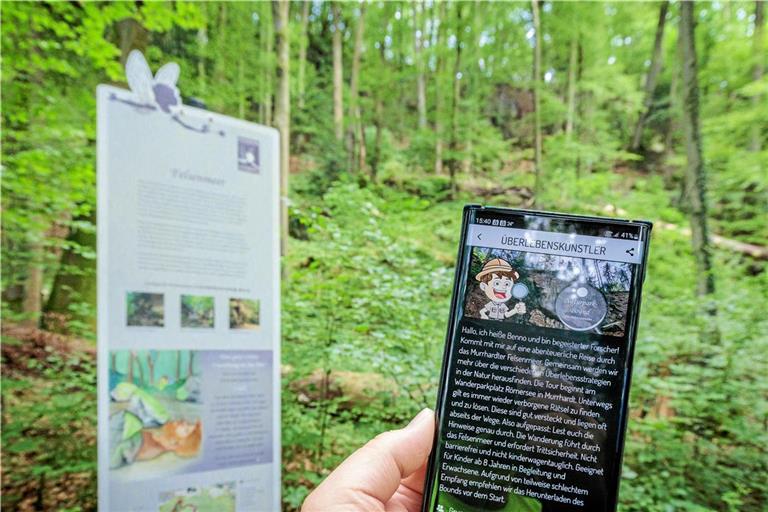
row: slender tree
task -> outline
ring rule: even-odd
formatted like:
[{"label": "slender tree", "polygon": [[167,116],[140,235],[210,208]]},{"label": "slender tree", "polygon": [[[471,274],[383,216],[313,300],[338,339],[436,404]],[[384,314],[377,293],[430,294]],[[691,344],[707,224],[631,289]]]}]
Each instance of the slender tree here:
[{"label": "slender tree", "polygon": [[655,35],[654,46],[650,66],[645,81],[643,106],[635,126],[633,138],[631,144],[631,150],[636,151],[640,148],[644,126],[651,112],[653,102],[654,92],[656,88],[657,78],[661,70],[663,61],[663,39],[667,13],[669,5],[669,1],[665,0],[660,4],[659,15]]},{"label": "slender tree", "polygon": [[[715,285],[710,240],[707,221],[708,208],[706,193],[706,174],[702,154],[702,141],[700,129],[699,110],[698,68],[695,41],[695,19],[693,2],[681,2],[678,42],[682,61],[682,94],[683,128],[685,139],[687,159],[686,174],[686,189],[692,236],[692,245],[697,267],[697,282],[696,291],[699,296],[710,296],[714,293]],[[708,313],[713,316],[717,313],[714,301],[708,299],[707,306]]]},{"label": "slender tree", "polygon": [[197,60],[197,69],[200,93],[204,99],[207,96],[208,88],[208,81],[206,63],[206,58],[208,42],[207,26],[204,26],[199,28],[197,34],[197,43],[200,49]]},{"label": "slender tree", "polygon": [[[755,0],[755,15],[753,41],[753,55],[755,60],[753,70],[753,78],[755,82],[762,80],[764,74],[765,56],[764,27],[764,8],[765,4],[764,0]],[[751,131],[750,150],[756,152],[760,151],[762,146],[762,123],[757,122],[752,125]],[[755,94],[752,99],[753,105],[755,109],[759,109],[763,101],[765,101],[764,96],[760,94]]]},{"label": "slender tree", "polygon": [[436,174],[442,174],[443,170],[443,147],[444,143],[443,138],[443,89],[441,79],[443,75],[444,65],[444,55],[439,46],[445,34],[446,8],[447,2],[441,1],[439,4],[438,13],[435,22],[437,26],[435,33],[434,47],[436,52],[435,83],[435,100],[434,131],[435,133],[434,170]]},{"label": "slender tree", "polygon": [[[212,60],[213,64],[212,79],[212,83],[221,83],[226,81],[226,70],[227,66],[225,60],[221,57],[227,49],[227,40],[226,36],[228,32],[227,28],[229,23],[228,16],[228,5],[225,3],[219,3],[216,10],[216,22],[213,33],[215,37],[212,52],[216,55]],[[218,109],[224,109],[223,97],[216,95],[211,103],[211,107]]]},{"label": "slender tree", "polygon": [[535,172],[534,201],[538,200],[541,189],[542,171],[542,134],[540,105],[541,69],[541,51],[542,41],[541,26],[539,8],[539,0],[532,0],[531,4],[532,8],[532,16],[535,34],[533,53],[533,68],[532,72],[534,109],[534,154]]},{"label": "slender tree", "polygon": [[[80,301],[95,305],[97,288],[96,277],[96,263],[94,258],[96,243],[96,215],[95,208],[91,208],[89,212],[76,216],[61,257],[51,290],[44,308],[45,313],[51,313],[55,316],[63,315],[69,318],[72,314],[69,306],[73,303]],[[77,319],[89,323],[95,328],[95,319],[91,316]],[[50,329],[54,325],[44,325]]]},{"label": "slender tree", "polygon": [[275,37],[273,29],[272,11],[271,6],[265,2],[262,5],[263,32],[261,32],[263,53],[266,62],[262,94],[262,123],[268,125],[273,125],[273,102],[272,104],[273,92],[274,56],[274,51]]},{"label": "slender tree", "polygon": [[348,147],[349,172],[354,172],[358,170],[363,170],[365,158],[365,145],[361,114],[359,87],[360,64],[363,45],[363,38],[365,22],[365,3],[360,3],[360,11],[355,29],[353,56],[350,80],[349,108]]},{"label": "slender tree", "polygon": [[427,124],[426,93],[426,81],[423,58],[424,38],[425,39],[423,18],[424,12],[424,5],[423,0],[417,0],[412,3],[413,9],[414,31],[414,50],[417,84],[417,101],[418,123],[420,129],[426,128]]},{"label": "slender tree", "polygon": [[299,110],[305,109],[306,67],[308,39],[309,16],[311,1],[302,1],[301,25],[301,29],[299,41],[299,47],[297,79],[297,102]]},{"label": "slender tree", "polygon": [[451,128],[449,148],[450,154],[447,163],[449,169],[450,183],[451,190],[450,195],[453,199],[457,191],[457,175],[460,163],[458,156],[459,138],[458,127],[459,107],[461,99],[462,59],[462,35],[464,28],[462,17],[463,5],[461,1],[456,3],[455,57],[453,69],[453,90],[451,106]]},{"label": "slender tree", "polygon": [[679,68],[671,72],[669,95],[668,118],[664,131],[664,178],[666,183],[671,185],[675,167],[668,163],[674,155],[675,135],[679,132],[680,112],[679,85],[681,80]]},{"label": "slender tree", "polygon": [[577,30],[572,36],[569,47],[568,83],[567,96],[567,115],[566,119],[565,132],[567,140],[571,140],[574,128],[576,108],[576,100],[577,82],[579,62],[578,57],[580,40],[580,35]]},{"label": "slender tree", "polygon": [[31,327],[37,327],[39,323],[42,306],[42,298],[44,278],[44,269],[43,258],[44,256],[43,237],[35,237],[30,242],[28,248],[30,255],[30,263],[27,268],[27,276],[24,285],[24,298],[22,304],[22,310],[25,315],[24,325]]},{"label": "slender tree", "polygon": [[384,117],[384,109],[381,94],[377,94],[375,98],[375,110],[374,114],[375,136],[374,149],[371,161],[371,165],[370,174],[371,178],[375,183],[381,156],[381,150],[382,136]]},{"label": "slender tree", "polygon": [[[371,159],[370,174],[371,179],[375,182],[378,171],[381,158],[381,148],[384,119],[383,93],[381,88],[376,88],[374,92],[375,102],[375,109],[373,122],[375,127],[375,141]],[[388,64],[385,55],[385,45],[383,40],[378,43],[380,61],[383,69],[386,69]]]},{"label": "slender tree", "polygon": [[332,43],[333,65],[333,109],[334,128],[336,139],[340,141],[343,140],[344,129],[343,108],[343,71],[342,48],[342,26],[340,8],[338,2],[333,2],[331,7],[333,15],[333,28]]},{"label": "slender tree", "polygon": [[281,250],[285,255],[288,238],[288,189],[290,148],[290,46],[288,25],[290,0],[273,0],[272,7],[276,38],[277,60],[276,72],[277,78],[277,88],[275,116],[277,127],[280,132],[280,160],[281,216]]}]

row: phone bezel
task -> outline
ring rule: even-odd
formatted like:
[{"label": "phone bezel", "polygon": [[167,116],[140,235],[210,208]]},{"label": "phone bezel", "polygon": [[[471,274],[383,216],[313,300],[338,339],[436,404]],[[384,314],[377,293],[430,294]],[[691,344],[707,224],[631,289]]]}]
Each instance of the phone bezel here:
[{"label": "phone bezel", "polygon": [[457,311],[462,292],[462,281],[466,272],[467,235],[469,227],[478,212],[515,216],[536,216],[552,218],[565,221],[608,224],[623,226],[636,226],[642,229],[643,257],[631,286],[630,307],[627,312],[627,363],[625,373],[625,381],[620,404],[616,451],[618,462],[610,476],[617,484],[609,491],[610,495],[606,497],[607,511],[613,512],[617,509],[620,477],[628,418],[628,405],[642,292],[642,285],[645,279],[652,222],[644,220],[633,220],[618,218],[559,213],[555,212],[487,206],[476,204],[468,204],[463,208],[461,233],[456,263],[450,309],[450,313],[446,335],[435,411],[435,431],[432,448],[428,461],[423,493],[422,512],[429,512],[436,479],[439,472],[436,466],[436,452],[439,441],[441,421],[440,412],[446,399],[445,394],[447,387],[449,360],[453,347],[454,334],[459,322]]}]

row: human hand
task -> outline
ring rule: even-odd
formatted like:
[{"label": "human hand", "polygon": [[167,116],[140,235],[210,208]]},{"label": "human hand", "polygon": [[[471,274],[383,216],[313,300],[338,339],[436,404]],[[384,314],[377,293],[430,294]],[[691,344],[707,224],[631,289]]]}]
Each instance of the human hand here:
[{"label": "human hand", "polygon": [[424,409],[404,428],[381,434],[356,451],[331,473],[305,500],[301,512],[339,512],[343,511],[378,512],[416,512],[421,509],[427,458],[431,451],[435,427],[435,417],[432,409]]}]

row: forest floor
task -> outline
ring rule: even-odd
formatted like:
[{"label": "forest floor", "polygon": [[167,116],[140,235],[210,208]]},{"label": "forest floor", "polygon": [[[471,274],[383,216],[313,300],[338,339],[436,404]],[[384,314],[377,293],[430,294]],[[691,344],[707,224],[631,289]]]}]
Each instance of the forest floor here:
[{"label": "forest floor", "polygon": [[[19,511],[95,509],[96,431],[95,427],[96,391],[95,387],[96,349],[92,342],[35,328],[4,322],[2,328],[2,442],[2,494],[3,498],[2,509]],[[68,392],[74,392],[75,403],[70,403],[66,396]]]}]

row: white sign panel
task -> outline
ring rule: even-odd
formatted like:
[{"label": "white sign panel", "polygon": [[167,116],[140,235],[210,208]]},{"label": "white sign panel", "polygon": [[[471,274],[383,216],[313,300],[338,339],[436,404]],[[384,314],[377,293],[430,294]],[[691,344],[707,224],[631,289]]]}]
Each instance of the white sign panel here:
[{"label": "white sign panel", "polygon": [[175,87],[179,67],[170,63],[153,76],[140,53],[133,52],[127,67],[130,91],[108,86],[98,87],[98,282],[99,508],[103,511],[213,510],[264,511],[280,509],[279,332],[279,217],[278,133],[273,129],[182,105]]}]

